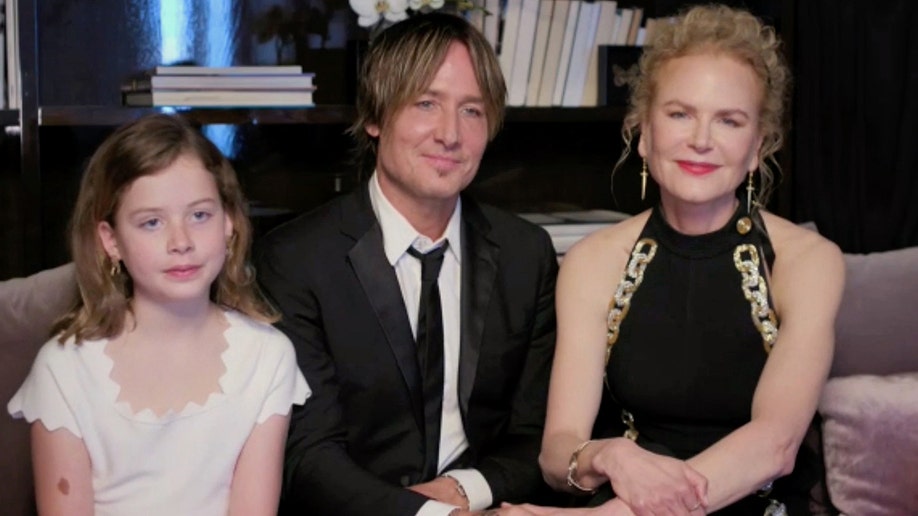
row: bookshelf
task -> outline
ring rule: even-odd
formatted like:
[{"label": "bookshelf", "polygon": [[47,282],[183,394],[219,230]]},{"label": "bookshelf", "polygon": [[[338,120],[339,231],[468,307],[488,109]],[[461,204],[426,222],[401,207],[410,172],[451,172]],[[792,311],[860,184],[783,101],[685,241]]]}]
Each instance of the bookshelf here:
[{"label": "bookshelf", "polygon": [[[97,0],[91,10],[80,3],[48,3],[35,0],[18,0],[22,99],[20,111],[0,110],[0,121],[7,133],[1,136],[5,161],[0,179],[5,203],[0,209],[0,244],[8,251],[0,263],[0,279],[26,274],[67,261],[63,236],[83,165],[96,146],[117,126],[162,108],[122,108],[118,86],[134,73],[169,61],[164,58],[166,25],[150,27],[151,20],[163,19],[170,2],[127,2],[119,0]],[[331,49],[296,51],[304,71],[316,72],[317,107],[301,109],[212,108],[183,110],[179,113],[204,128],[233,128],[233,161],[249,197],[257,202],[257,213],[281,214],[256,221],[256,229],[264,230],[290,214],[309,209],[359,183],[359,175],[351,160],[351,142],[344,132],[354,118],[354,108],[343,99],[353,76],[348,60],[354,49],[344,45]],[[619,131],[624,107],[607,106],[587,108],[535,107],[508,107],[505,127],[488,149],[472,190],[480,199],[520,212],[605,209],[634,213],[653,202],[653,191],[647,203],[639,202],[638,164],[632,159],[610,182],[610,174],[621,149]],[[231,54],[229,64],[276,64],[256,59],[265,52],[252,35],[251,20],[273,4],[268,0],[228,0],[222,12],[188,18],[184,31],[175,32],[183,58],[206,62],[216,50]],[[742,2],[777,25],[784,34],[792,19],[793,1],[751,1]],[[649,0],[618,3],[643,7],[647,16],[670,15],[687,2]]]},{"label": "bookshelf", "polygon": [[[312,108],[296,109],[279,108],[275,109],[239,108],[205,109],[199,108],[180,110],[181,115],[200,125],[223,124],[350,124],[355,119],[355,107],[348,105],[320,105]],[[117,126],[145,115],[163,111],[163,108],[146,107],[94,106],[48,106],[39,108],[40,127],[61,126]],[[513,107],[507,109],[506,122],[590,122],[619,120],[624,116],[625,108],[618,106],[603,106],[594,108],[532,107]],[[18,111],[0,111],[0,125],[18,125]]]},{"label": "bookshelf", "polygon": [[3,126],[5,128],[12,128],[14,127],[18,129],[19,123],[19,109],[0,109],[0,126]]},{"label": "bookshelf", "polygon": [[[324,105],[312,108],[294,109],[282,108],[272,109],[250,108],[227,108],[211,109],[197,108],[178,110],[181,115],[199,125],[225,124],[229,125],[250,124],[346,124],[353,120],[355,112],[353,106],[339,105]],[[163,108],[147,107],[96,106],[49,106],[40,108],[41,127],[64,126],[118,126],[145,115],[169,110]]]}]

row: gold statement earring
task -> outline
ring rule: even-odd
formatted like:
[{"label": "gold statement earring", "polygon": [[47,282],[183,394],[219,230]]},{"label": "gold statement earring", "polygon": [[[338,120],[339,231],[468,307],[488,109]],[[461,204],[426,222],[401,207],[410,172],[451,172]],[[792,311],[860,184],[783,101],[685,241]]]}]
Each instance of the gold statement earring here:
[{"label": "gold statement earring", "polygon": [[746,186],[747,194],[747,212],[751,212],[753,193],[755,189],[753,182],[753,173],[754,172],[750,171],[748,177],[747,188]]},{"label": "gold statement earring", "polygon": [[641,174],[641,198],[642,202],[645,198],[646,194],[647,176],[648,178],[647,164],[646,159],[641,161],[643,161]]}]

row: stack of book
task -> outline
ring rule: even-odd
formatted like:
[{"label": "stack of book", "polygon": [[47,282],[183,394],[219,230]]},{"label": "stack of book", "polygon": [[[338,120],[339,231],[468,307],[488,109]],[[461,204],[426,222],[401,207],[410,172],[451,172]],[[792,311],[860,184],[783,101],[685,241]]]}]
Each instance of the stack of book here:
[{"label": "stack of book", "polygon": [[313,107],[314,73],[303,73],[301,66],[283,65],[279,66],[241,66],[219,67],[193,66],[157,66],[153,73],[139,79],[133,79],[122,86],[123,105],[129,106],[246,107]]},{"label": "stack of book", "polygon": [[521,217],[544,228],[548,232],[558,257],[562,257],[575,243],[593,232],[631,217],[629,214],[611,210],[593,209],[591,210],[555,212],[545,213],[519,213]]}]

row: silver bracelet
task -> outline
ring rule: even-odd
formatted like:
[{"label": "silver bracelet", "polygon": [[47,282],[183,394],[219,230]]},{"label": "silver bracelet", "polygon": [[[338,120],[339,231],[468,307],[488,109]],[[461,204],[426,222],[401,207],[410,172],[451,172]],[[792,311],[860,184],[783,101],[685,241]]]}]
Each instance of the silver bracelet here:
[{"label": "silver bracelet", "polygon": [[568,486],[585,493],[592,494],[597,490],[585,488],[574,479],[578,465],[579,454],[586,448],[586,446],[593,442],[592,440],[587,440],[578,445],[571,455],[568,466],[568,470],[566,480]]}]

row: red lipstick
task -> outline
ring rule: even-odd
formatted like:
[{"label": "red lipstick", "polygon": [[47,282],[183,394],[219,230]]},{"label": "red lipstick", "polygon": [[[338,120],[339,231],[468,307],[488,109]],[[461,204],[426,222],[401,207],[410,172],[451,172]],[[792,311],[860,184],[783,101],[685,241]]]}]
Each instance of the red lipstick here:
[{"label": "red lipstick", "polygon": [[701,162],[697,162],[685,160],[677,160],[676,162],[681,169],[686,172],[693,175],[699,176],[708,174],[716,170],[719,166],[714,164]]}]

